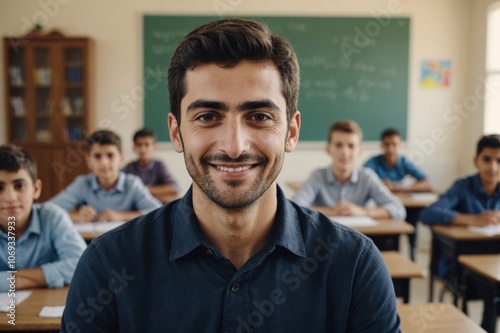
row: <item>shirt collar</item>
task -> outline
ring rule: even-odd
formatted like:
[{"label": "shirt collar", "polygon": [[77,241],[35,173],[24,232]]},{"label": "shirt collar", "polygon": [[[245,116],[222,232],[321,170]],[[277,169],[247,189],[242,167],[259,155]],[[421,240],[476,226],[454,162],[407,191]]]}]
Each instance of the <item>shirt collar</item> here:
[{"label": "shirt collar", "polygon": [[[192,204],[192,186],[183,198],[179,202],[175,214],[172,218],[174,222],[170,260],[172,261],[184,256],[191,252],[203,244],[203,237],[196,218]],[[306,257],[305,247],[298,218],[297,213],[290,202],[286,198],[279,185],[277,191],[277,197],[278,205],[275,223],[270,239],[275,245],[280,245],[296,255]],[[267,246],[274,245],[269,242]]]},{"label": "shirt collar", "polygon": [[[120,171],[118,175],[118,179],[117,183],[113,189],[112,189],[108,191],[113,191],[124,192],[125,186],[125,177],[126,177],[124,173]],[[95,192],[99,190],[104,190],[100,185],[97,180],[97,176],[94,174],[92,174],[91,183],[91,190]]]},{"label": "shirt collar", "polygon": [[[336,180],[334,177],[333,170],[333,165],[331,165],[328,170],[327,174],[326,175],[326,179],[329,184],[336,184],[340,186],[340,185]],[[357,183],[359,179],[359,175],[360,171],[359,168],[354,168],[352,172],[352,174],[348,182],[355,184]]]},{"label": "shirt collar", "polygon": [[[18,242],[22,241],[24,238],[28,237],[29,234],[34,234],[39,235],[41,232],[41,221],[40,221],[38,212],[40,208],[40,204],[34,204],[32,207],[29,219],[29,224],[27,229],[21,236],[17,241]],[[1,232],[2,236],[7,237],[7,234],[0,229],[0,234]]]},{"label": "shirt collar", "polygon": [[[483,194],[487,196],[488,196],[480,181],[479,173],[477,173],[473,178],[473,189],[474,193],[479,194]],[[500,196],[500,184],[498,184],[493,196]]]}]

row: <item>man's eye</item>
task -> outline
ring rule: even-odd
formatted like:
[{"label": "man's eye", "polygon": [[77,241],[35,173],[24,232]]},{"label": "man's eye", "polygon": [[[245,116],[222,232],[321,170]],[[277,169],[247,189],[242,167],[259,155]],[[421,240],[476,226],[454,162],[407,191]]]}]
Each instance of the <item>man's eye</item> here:
[{"label": "man's eye", "polygon": [[214,120],[215,120],[215,115],[211,114],[202,114],[196,118],[197,121],[206,122],[210,122]]},{"label": "man's eye", "polygon": [[14,189],[17,190],[21,190],[25,188],[27,186],[23,183],[18,183],[14,185]]},{"label": "man's eye", "polygon": [[261,123],[265,122],[272,119],[271,118],[271,117],[266,114],[260,113],[258,113],[251,116],[251,118],[256,122]]}]

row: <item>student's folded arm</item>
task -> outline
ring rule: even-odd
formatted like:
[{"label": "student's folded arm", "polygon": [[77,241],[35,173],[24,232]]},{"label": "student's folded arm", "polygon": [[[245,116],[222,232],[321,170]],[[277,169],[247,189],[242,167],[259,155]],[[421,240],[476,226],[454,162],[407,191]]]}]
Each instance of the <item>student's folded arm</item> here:
[{"label": "student's folded arm", "polygon": [[[404,220],[406,217],[406,212],[405,208],[397,197],[394,196],[390,191],[382,182],[373,172],[369,172],[369,176],[366,181],[368,182],[369,190],[369,194],[370,198],[374,200],[378,208],[384,209],[392,219],[400,219]],[[383,214],[383,210],[379,210],[374,212],[374,214]],[[385,216],[379,216],[380,218]]]},{"label": "student's folded arm", "polygon": [[409,189],[408,187],[408,192],[432,192],[433,190],[433,188],[431,183],[428,178],[424,178],[415,182]]},{"label": "student's folded arm", "polygon": [[389,211],[384,207],[375,207],[373,208],[366,208],[367,215],[370,217],[375,219],[380,218],[387,218],[391,217],[391,215]]},{"label": "student's folded arm", "polygon": [[374,332],[389,333],[395,333],[399,332],[400,320],[397,314],[396,301],[394,290],[389,273],[379,251],[375,247],[372,242],[366,242],[366,244],[362,249],[356,265],[356,278],[353,282],[352,291],[351,304],[349,308],[349,332],[354,333],[370,333]]},{"label": "student's folded arm", "polygon": [[86,243],[68,218],[66,214],[53,215],[57,220],[52,231],[51,238],[59,260],[44,264],[41,266],[48,288],[60,288],[70,283],[77,264],[79,259],[86,247]]},{"label": "student's folded arm", "polygon": [[314,205],[317,196],[319,191],[318,184],[322,184],[323,180],[321,178],[319,171],[315,171],[304,183],[296,192],[292,198],[294,202],[301,206],[306,207],[317,210],[318,206]]},{"label": "student's folded arm", "polygon": [[450,225],[459,213],[457,210],[460,200],[461,194],[460,196],[461,190],[456,182],[447,192],[440,196],[438,200],[429,206],[422,210],[420,215],[420,219],[424,224],[433,225],[435,224],[440,225]]},{"label": "student's folded arm", "polygon": [[82,201],[81,195],[82,191],[82,184],[84,180],[83,176],[79,176],[67,187],[62,191],[54,197],[48,201],[59,206],[68,212],[74,210],[78,208]]}]

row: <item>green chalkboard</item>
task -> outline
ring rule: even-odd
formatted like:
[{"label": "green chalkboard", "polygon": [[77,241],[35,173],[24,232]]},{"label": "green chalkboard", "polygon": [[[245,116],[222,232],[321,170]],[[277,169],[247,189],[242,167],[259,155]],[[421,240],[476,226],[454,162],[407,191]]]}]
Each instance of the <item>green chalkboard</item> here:
[{"label": "green chalkboard", "polygon": [[[409,41],[410,18],[340,17],[252,17],[252,19],[266,23],[273,31],[289,40],[296,51],[301,68],[301,87],[299,97],[299,109],[302,115],[301,141],[326,141],[328,127],[334,122],[341,119],[350,119],[358,122],[364,130],[364,140],[378,140],[380,132],[387,127],[395,127],[401,131],[403,138],[406,138],[407,121]],[[217,19],[216,17],[200,16],[174,16],[144,15],[143,20],[143,27],[144,123],[157,133],[160,141],[168,141],[167,115],[169,110],[166,76],[168,65],[176,47],[187,33],[199,25]]]}]

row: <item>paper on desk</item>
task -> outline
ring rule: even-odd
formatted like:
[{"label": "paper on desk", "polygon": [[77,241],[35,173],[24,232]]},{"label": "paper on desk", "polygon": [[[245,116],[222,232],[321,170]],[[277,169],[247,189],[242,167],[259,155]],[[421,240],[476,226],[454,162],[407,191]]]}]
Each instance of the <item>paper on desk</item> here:
[{"label": "paper on desk", "polygon": [[482,227],[478,227],[472,226],[468,229],[476,233],[482,234],[488,236],[500,235],[500,225],[488,225],[486,226]]},{"label": "paper on desk", "polygon": [[422,193],[409,193],[409,196],[414,200],[420,202],[433,202],[437,200],[438,199],[438,195],[434,193],[426,192]]},{"label": "paper on desk", "polygon": [[120,221],[117,221],[113,222],[91,222],[75,224],[74,225],[78,232],[88,232],[103,233],[113,229],[121,225],[126,222]]},{"label": "paper on desk", "polygon": [[[8,310],[7,306],[8,307],[11,303],[11,301],[12,297],[9,297],[9,293],[7,292],[3,292],[1,293],[0,294],[0,312],[7,312]],[[24,290],[22,291],[17,291],[15,292],[16,306],[17,306],[27,298],[31,295],[32,292],[28,290]]]},{"label": "paper on desk", "polygon": [[62,317],[62,316],[65,306],[44,306],[40,312],[39,315],[41,317],[58,318]]},{"label": "paper on desk", "polygon": [[350,227],[365,227],[374,226],[378,225],[378,222],[371,218],[366,216],[331,216],[330,219],[334,221]]}]

